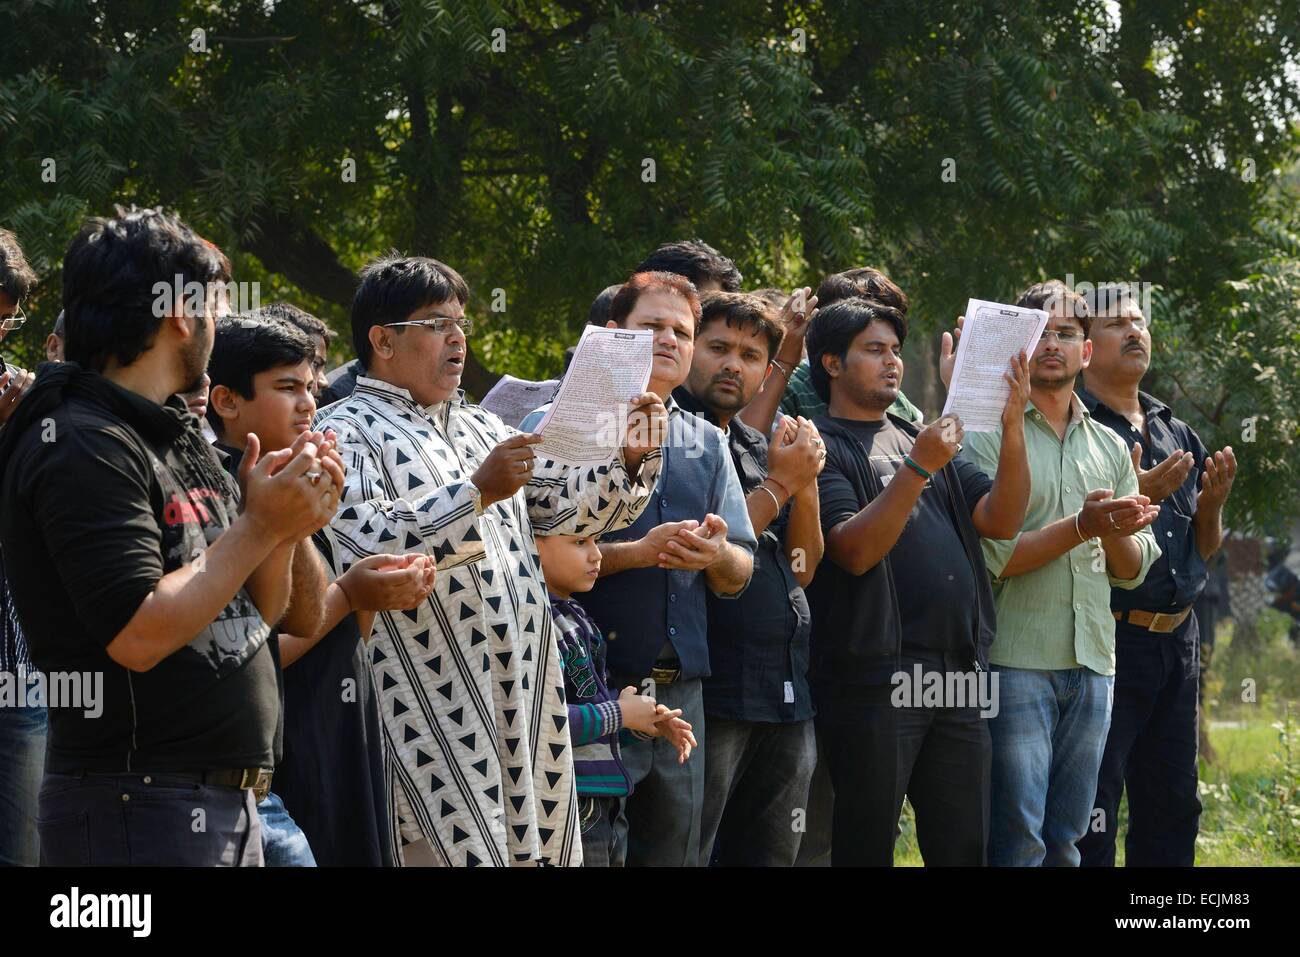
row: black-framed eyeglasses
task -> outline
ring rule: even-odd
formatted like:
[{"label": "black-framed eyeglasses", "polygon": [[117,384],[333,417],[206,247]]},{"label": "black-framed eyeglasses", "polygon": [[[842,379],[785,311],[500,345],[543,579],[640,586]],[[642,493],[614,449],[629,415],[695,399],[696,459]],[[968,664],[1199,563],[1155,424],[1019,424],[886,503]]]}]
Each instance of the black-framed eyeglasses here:
[{"label": "black-framed eyeglasses", "polygon": [[437,317],[428,319],[403,321],[383,324],[387,327],[404,326],[418,326],[426,328],[438,334],[450,332],[453,327],[458,327],[462,335],[468,336],[472,332],[473,320],[467,317],[461,318]]},{"label": "black-framed eyeglasses", "polygon": [[21,303],[15,306],[15,312],[9,316],[0,318],[0,331],[8,332],[21,327],[25,323],[27,318],[21,307]]}]

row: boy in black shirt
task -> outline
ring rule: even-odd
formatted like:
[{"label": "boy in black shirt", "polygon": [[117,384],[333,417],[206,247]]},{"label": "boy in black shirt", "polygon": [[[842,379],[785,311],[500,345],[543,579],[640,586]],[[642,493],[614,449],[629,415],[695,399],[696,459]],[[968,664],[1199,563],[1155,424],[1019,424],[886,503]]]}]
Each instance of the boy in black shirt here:
[{"label": "boy in black shirt", "polygon": [[944,417],[923,429],[886,413],[901,388],[906,321],[897,309],[854,297],[817,313],[807,336],[813,385],[829,404],[828,414],[814,420],[826,443],[827,461],[818,479],[827,556],[808,590],[813,624],[811,671],[819,730],[824,736],[835,795],[831,862],[836,865],[891,865],[898,818],[905,793],[916,811],[918,839],[926,864],[983,865],[988,828],[991,743],[978,700],[922,699],[920,684],[934,687],[933,672],[945,688],[959,686],[950,676],[985,671],[993,630],[993,600],[978,538],[1009,538],[1019,531],[1028,499],[1029,475],[1021,422],[1029,388],[1027,360],[1014,363],[1004,421],[1008,433],[996,481],[955,456],[963,431],[957,417]]},{"label": "boy in black shirt", "polygon": [[[310,549],[306,555],[295,554],[294,594],[289,603],[311,602],[314,596],[297,593],[312,587],[323,599],[323,617],[314,629],[296,634],[281,632],[272,645],[284,673],[283,747],[277,742],[275,790],[260,806],[267,866],[394,865],[389,823],[392,819],[382,767],[382,741],[368,661],[361,635],[368,634],[376,610],[411,609],[427,598],[435,577],[433,561],[423,554],[373,556],[356,563],[335,582],[328,583],[320,556]],[[233,472],[247,449],[246,435],[254,435],[263,449],[287,448],[309,429],[316,409],[313,392],[315,350],[306,333],[285,321],[262,315],[219,319],[208,370],[212,385],[206,415]],[[323,536],[316,536],[317,547],[326,547]]]},{"label": "boy in black shirt", "polygon": [[[230,267],[224,256],[175,217],[156,210],[131,210],[111,219],[90,219],[68,249],[63,268],[67,363],[45,367],[0,437],[0,541],[24,555],[8,567],[13,597],[41,671],[102,673],[102,714],[75,708],[51,708],[46,770],[40,798],[40,835],[43,864],[257,865],[262,861],[254,791],[267,786],[279,709],[275,671],[267,644],[270,625],[283,617],[290,588],[290,562],[297,544],[327,522],[338,500],[343,471],[304,436],[294,447],[258,458],[256,443],[240,472],[243,500],[176,393],[190,390],[203,375]],[[319,608],[305,607],[303,620],[319,616]]]}]

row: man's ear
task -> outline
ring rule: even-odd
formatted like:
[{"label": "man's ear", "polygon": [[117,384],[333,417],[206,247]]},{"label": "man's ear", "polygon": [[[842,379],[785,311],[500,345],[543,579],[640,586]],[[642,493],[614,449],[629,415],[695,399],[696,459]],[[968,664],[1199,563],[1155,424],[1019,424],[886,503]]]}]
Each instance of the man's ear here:
[{"label": "man's ear", "polygon": [[392,358],[395,351],[391,340],[392,333],[386,327],[375,325],[368,330],[367,336],[372,348],[373,356],[386,359]]},{"label": "man's ear", "polygon": [[1083,345],[1081,370],[1085,370],[1089,367],[1091,358],[1093,351],[1093,344],[1090,338],[1084,341]]},{"label": "man's ear", "polygon": [[238,418],[239,410],[236,393],[225,385],[216,385],[211,387],[208,400],[209,407],[215,410],[224,423]]},{"label": "man's ear", "polygon": [[841,360],[839,356],[832,353],[824,353],[821,357],[821,363],[823,368],[832,379],[838,377],[841,371]]}]

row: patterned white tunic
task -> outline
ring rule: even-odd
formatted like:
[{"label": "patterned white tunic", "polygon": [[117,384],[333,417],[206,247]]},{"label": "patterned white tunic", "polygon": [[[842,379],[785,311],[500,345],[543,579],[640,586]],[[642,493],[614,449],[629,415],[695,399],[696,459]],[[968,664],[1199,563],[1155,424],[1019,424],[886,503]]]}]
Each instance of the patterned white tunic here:
[{"label": "patterned white tunic", "polygon": [[322,409],[314,428],[334,428],[348,476],[337,516],[323,533],[336,575],[362,557],[380,553],[424,552],[435,557],[438,573],[434,592],[417,610],[379,613],[369,650],[384,728],[394,824],[401,846],[423,839],[445,865],[581,864],[581,847],[563,675],[533,534],[596,534],[629,526],[647,505],[662,459],[657,449],[644,458],[637,481],[628,477],[620,458],[598,468],[572,468],[537,457],[532,481],[512,497],[475,514],[470,476],[499,442],[516,433],[495,415],[465,402],[463,394],[431,407],[419,406],[405,389],[362,376],[352,396]]}]

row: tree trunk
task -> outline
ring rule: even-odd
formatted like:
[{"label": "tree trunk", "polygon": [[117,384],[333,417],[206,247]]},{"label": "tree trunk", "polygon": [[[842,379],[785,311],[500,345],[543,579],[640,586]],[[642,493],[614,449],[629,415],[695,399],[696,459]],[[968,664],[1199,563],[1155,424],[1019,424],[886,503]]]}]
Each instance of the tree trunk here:
[{"label": "tree trunk", "polygon": [[1258,649],[1261,641],[1258,625],[1261,614],[1268,606],[1268,592],[1264,582],[1266,573],[1263,543],[1258,539],[1229,535],[1224,540],[1223,547],[1227,555],[1232,616],[1234,621],[1233,646],[1236,652],[1252,652]]}]

